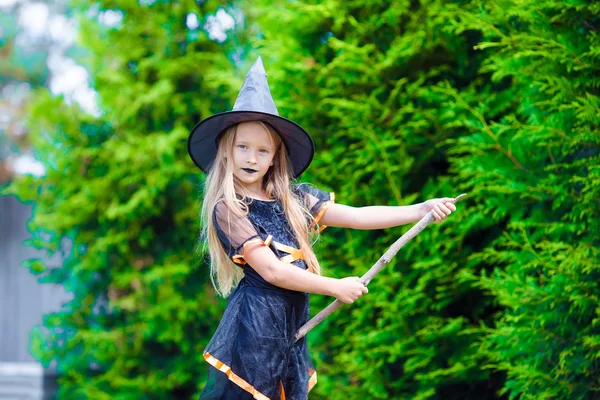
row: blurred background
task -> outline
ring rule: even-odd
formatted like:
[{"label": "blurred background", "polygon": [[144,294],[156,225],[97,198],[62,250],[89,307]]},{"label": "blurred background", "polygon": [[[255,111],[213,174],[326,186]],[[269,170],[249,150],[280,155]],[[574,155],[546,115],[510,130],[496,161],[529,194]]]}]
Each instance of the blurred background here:
[{"label": "blurred background", "polygon": [[[26,106],[35,88],[49,89],[55,94],[66,94],[72,98],[78,88],[88,88],[87,82],[79,76],[76,83],[73,77],[85,69],[77,70],[76,65],[67,65],[69,59],[65,54],[73,45],[75,37],[74,25],[63,2],[34,2],[8,1],[0,3],[0,41],[2,45],[0,52],[0,185],[5,185],[23,174],[42,178],[45,170],[43,162],[37,161],[24,123]],[[25,243],[31,236],[28,231],[27,222],[32,216],[33,203],[24,204],[14,195],[0,196],[0,322],[0,398],[12,399],[33,398],[49,398],[56,390],[56,380],[55,363],[44,368],[29,352],[29,335],[34,326],[41,323],[43,315],[59,310],[62,304],[72,298],[61,285],[54,283],[41,285],[29,271],[19,265],[27,260],[42,260],[51,268],[60,267],[65,255],[58,252],[51,257]]]},{"label": "blurred background", "polygon": [[[310,399],[600,399],[600,159],[600,7],[596,1],[292,1],[163,1],[159,0],[65,1],[0,0],[0,399],[195,399],[204,385],[209,367],[201,354],[219,321],[227,300],[217,297],[210,284],[207,254],[197,250],[203,176],[187,155],[187,136],[196,123],[214,113],[230,110],[249,67],[260,54],[279,113],[310,131],[316,146],[315,160],[300,180],[335,193],[336,202],[353,206],[408,205],[436,197],[468,196],[443,224],[431,225],[400,251],[370,285],[370,294],[315,328],[307,337],[319,378]],[[327,276],[362,275],[409,226],[359,232],[329,227],[314,246]],[[311,296],[313,314],[331,302],[330,297]]]}]

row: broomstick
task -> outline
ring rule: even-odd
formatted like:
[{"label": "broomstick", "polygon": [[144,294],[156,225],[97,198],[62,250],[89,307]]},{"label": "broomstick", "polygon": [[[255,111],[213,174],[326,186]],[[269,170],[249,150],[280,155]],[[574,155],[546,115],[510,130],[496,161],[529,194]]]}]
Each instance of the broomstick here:
[{"label": "broomstick", "polygon": [[[360,282],[367,286],[376,274],[380,272],[390,261],[395,255],[405,244],[428,226],[434,219],[432,212],[430,211],[423,218],[396,241],[364,275],[360,278]],[[295,341],[297,341],[306,335],[312,329],[339,308],[343,303],[337,299],[321,311],[300,328],[295,335]],[[456,203],[467,195],[465,193],[448,202]]]}]

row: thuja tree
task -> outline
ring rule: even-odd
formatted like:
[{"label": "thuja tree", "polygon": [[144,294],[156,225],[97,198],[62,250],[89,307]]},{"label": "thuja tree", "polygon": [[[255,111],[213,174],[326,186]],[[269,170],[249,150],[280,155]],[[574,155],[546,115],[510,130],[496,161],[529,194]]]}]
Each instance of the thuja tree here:
[{"label": "thuja tree", "polygon": [[[600,276],[600,168],[600,38],[600,7],[597,2],[522,2],[503,1],[484,4],[449,18],[449,31],[457,33],[473,30],[482,35],[476,48],[488,54],[480,69],[481,75],[497,85],[493,92],[481,84],[466,92],[448,86],[440,87],[439,92],[445,100],[444,111],[448,117],[440,123],[461,130],[461,137],[451,141],[451,167],[457,186],[482,200],[470,210],[503,231],[482,251],[474,253],[468,259],[469,271],[474,272],[476,265],[487,266],[480,274],[464,274],[466,278],[490,293],[502,308],[494,324],[487,327],[477,349],[490,360],[481,367],[504,371],[507,377],[502,390],[512,398],[537,399],[588,399],[600,396],[600,318],[598,283]],[[476,90],[482,95],[477,102],[470,94]]]},{"label": "thuja tree", "polygon": [[[315,161],[305,178],[336,192],[337,201],[355,206],[407,204],[427,198],[469,193],[468,201],[445,223],[422,232],[372,283],[369,295],[331,318],[309,334],[320,378],[313,392],[321,398],[494,398],[498,397],[551,398],[590,398],[598,389],[598,329],[597,288],[598,232],[593,223],[598,220],[598,7],[592,3],[527,5],[514,2],[447,4],[436,2],[326,2],[297,3],[275,10],[266,5],[246,12],[261,36],[260,49],[270,67],[269,78],[282,112],[306,126],[313,134],[318,148]],[[321,259],[326,271],[336,276],[361,275],[403,231],[352,232],[328,228],[322,236]],[[313,307],[320,308],[329,300],[313,296]]]},{"label": "thuja tree", "polygon": [[219,318],[224,304],[212,291],[204,258],[197,255],[199,174],[187,155],[187,135],[196,122],[211,114],[229,108],[239,86],[222,71],[232,71],[230,38],[222,42],[211,39],[204,27],[220,6],[218,2],[131,2],[127,1],[91,2],[84,0],[73,3],[70,11],[79,17],[80,63],[90,71],[90,83],[97,92],[98,114],[92,115],[44,90],[37,92],[28,112],[27,126],[38,157],[47,169],[44,178],[18,178],[6,191],[35,204],[34,215],[29,224],[33,236],[29,244],[52,253],[59,251],[67,236],[73,243],[61,267],[52,269],[39,260],[30,260],[26,265],[45,282],[61,283],[75,297],[58,312],[45,316],[43,325],[32,334],[31,350],[35,357],[46,365],[55,360],[60,377],[58,399],[97,399],[194,398],[202,386],[207,369],[201,353]]},{"label": "thuja tree", "polygon": [[[315,160],[304,179],[336,193],[336,201],[353,206],[408,205],[435,197],[459,195],[449,168],[450,139],[460,138],[465,132],[448,122],[454,108],[441,108],[439,88],[446,85],[461,93],[478,84],[491,91],[494,83],[477,73],[486,55],[473,49],[479,35],[471,32],[459,35],[446,31],[449,10],[441,1],[403,2],[347,2],[327,1],[306,4],[291,3],[286,10],[266,7],[247,11],[248,23],[264,36],[259,45],[269,69],[269,79],[281,112],[305,126],[313,134],[317,147]],[[463,273],[485,267],[466,262],[469,255],[484,249],[502,230],[470,209],[484,200],[476,193],[469,193],[469,198],[445,224],[431,226],[404,248],[370,285],[370,293],[333,316],[309,334],[320,382],[313,389],[315,398],[338,399],[356,398],[407,399],[444,398],[496,398],[503,374],[480,368],[486,356],[475,351],[481,323],[493,324],[494,300],[484,290],[459,279]],[[330,228],[324,229],[318,251],[326,273],[338,277],[363,274],[407,228],[403,227],[363,232]],[[313,309],[319,309],[332,299],[313,296]],[[483,100],[483,94],[471,89],[468,100],[477,103]]]}]

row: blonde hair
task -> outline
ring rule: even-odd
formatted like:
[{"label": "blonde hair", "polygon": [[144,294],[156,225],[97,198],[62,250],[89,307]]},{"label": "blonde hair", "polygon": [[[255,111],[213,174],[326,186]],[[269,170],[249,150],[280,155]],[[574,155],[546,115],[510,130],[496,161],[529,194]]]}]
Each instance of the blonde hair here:
[{"label": "blonde hair", "polygon": [[[226,130],[219,140],[216,157],[209,170],[205,182],[201,214],[201,223],[200,246],[207,245],[210,255],[210,276],[213,286],[219,295],[227,297],[243,276],[243,270],[231,260],[223,248],[217,235],[212,216],[218,202],[224,200],[229,210],[236,215],[242,216],[248,215],[248,208],[245,202],[248,193],[237,177],[233,174],[232,151],[237,129],[237,124]],[[274,198],[280,201],[300,248],[304,254],[304,258],[310,272],[321,275],[321,268],[312,248],[313,233],[309,232],[307,221],[314,221],[314,218],[303,202],[290,188],[290,183],[293,178],[291,165],[285,144],[271,126],[260,121],[254,121],[259,123],[269,134],[277,150],[273,160],[273,165],[263,177],[263,187],[268,198]],[[242,197],[236,197],[236,193]]]}]

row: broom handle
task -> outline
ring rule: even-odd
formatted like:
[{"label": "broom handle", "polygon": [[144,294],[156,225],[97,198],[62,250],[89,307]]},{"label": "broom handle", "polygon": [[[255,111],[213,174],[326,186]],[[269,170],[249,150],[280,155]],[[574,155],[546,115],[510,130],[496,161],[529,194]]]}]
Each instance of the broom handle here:
[{"label": "broom handle", "polygon": [[[423,218],[396,241],[364,275],[360,278],[360,282],[367,286],[373,278],[376,275],[385,267],[395,255],[405,244],[428,226],[434,219],[433,215],[430,210]],[[330,304],[311,319],[299,329],[295,335],[295,341],[297,341],[306,335],[312,329],[339,308],[343,303],[337,299]],[[456,203],[466,196],[466,194],[461,194],[454,199],[448,202]]]}]

